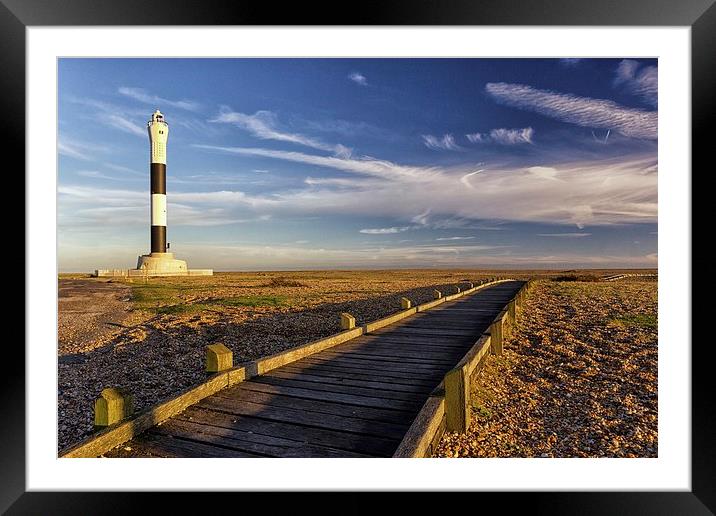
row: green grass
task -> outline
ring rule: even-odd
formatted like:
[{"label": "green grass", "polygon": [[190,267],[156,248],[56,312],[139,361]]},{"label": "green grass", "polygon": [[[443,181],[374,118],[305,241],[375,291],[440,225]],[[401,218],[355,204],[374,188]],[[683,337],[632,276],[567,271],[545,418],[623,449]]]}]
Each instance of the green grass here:
[{"label": "green grass", "polygon": [[488,409],[478,403],[473,401],[472,405],[472,409],[475,414],[484,419],[488,420],[492,418],[492,412]]},{"label": "green grass", "polygon": [[164,284],[141,284],[132,286],[132,300],[135,308],[161,314],[172,314],[177,315],[198,313],[208,310],[220,311],[224,307],[237,307],[246,306],[250,307],[279,306],[287,304],[287,296],[265,296],[267,295],[229,297],[206,299],[196,302],[185,302],[181,295],[186,291],[192,291],[192,294],[196,294],[197,290],[191,286]]},{"label": "green grass", "polygon": [[636,327],[658,329],[658,319],[656,314],[632,314],[630,315],[626,315],[612,319],[611,323],[619,326],[628,327]]}]

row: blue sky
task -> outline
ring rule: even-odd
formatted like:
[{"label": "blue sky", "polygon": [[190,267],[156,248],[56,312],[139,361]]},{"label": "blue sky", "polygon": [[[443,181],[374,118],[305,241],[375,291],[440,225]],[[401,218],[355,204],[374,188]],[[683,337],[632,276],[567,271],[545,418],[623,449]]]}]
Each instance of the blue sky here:
[{"label": "blue sky", "polygon": [[212,267],[218,270],[334,268],[443,267],[656,267],[657,254],[657,60],[623,59],[61,59],[59,63],[58,194],[58,251],[61,272],[135,266],[137,255],[149,252],[149,148],[146,123],[154,109],[160,108],[170,126],[167,163],[168,237],[172,250],[192,267]]}]

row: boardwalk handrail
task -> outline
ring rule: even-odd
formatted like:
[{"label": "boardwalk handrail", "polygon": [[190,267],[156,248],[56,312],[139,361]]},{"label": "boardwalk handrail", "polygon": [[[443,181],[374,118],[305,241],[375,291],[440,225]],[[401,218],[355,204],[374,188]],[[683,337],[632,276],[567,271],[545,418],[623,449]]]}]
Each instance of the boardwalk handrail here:
[{"label": "boardwalk handrail", "polygon": [[489,286],[512,280],[498,277],[479,282],[471,288],[417,306],[368,323],[361,327],[354,328],[265,357],[238,365],[230,369],[212,375],[205,381],[125,419],[89,436],[83,440],[60,451],[59,458],[96,457],[130,440],[137,435],[181,412],[190,406],[221,390],[290,363],[366,334],[415,314],[432,308],[448,301],[472,294]]},{"label": "boardwalk handrail", "polygon": [[465,432],[469,426],[470,408],[470,386],[472,377],[479,372],[488,354],[500,354],[502,349],[502,339],[510,330],[515,321],[521,303],[534,281],[528,280],[496,317],[488,329],[479,338],[453,369],[447,372],[442,382],[430,395],[392,456],[398,458],[409,458],[430,456],[446,430]]}]

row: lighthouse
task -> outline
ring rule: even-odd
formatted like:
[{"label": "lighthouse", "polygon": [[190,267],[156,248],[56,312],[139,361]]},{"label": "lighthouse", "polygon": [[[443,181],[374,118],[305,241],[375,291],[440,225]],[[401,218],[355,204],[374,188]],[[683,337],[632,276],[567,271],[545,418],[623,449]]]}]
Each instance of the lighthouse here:
[{"label": "lighthouse", "polygon": [[166,187],[167,165],[167,146],[169,131],[169,127],[162,114],[157,108],[147,123],[150,148],[149,186],[150,194],[150,253],[138,257],[136,269],[96,269],[94,275],[100,277],[125,276],[123,277],[155,276],[213,275],[213,269],[188,269],[186,261],[175,259],[173,253],[167,251],[167,191]]},{"label": "lighthouse", "polygon": [[166,185],[166,153],[169,128],[161,112],[157,109],[152,115],[148,125],[148,129],[150,144],[150,185],[151,199],[150,203],[151,217],[151,253],[166,253],[167,239],[166,241],[167,218]]}]

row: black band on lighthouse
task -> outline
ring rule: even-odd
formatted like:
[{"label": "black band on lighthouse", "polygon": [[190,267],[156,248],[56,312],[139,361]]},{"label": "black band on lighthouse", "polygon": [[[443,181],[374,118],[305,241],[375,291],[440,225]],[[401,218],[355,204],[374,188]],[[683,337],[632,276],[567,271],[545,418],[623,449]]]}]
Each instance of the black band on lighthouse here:
[{"label": "black band on lighthouse", "polygon": [[161,163],[151,163],[150,167],[151,185],[151,194],[166,194],[166,165]]},{"label": "black band on lighthouse", "polygon": [[151,226],[151,253],[162,253],[166,252],[166,226]]}]

